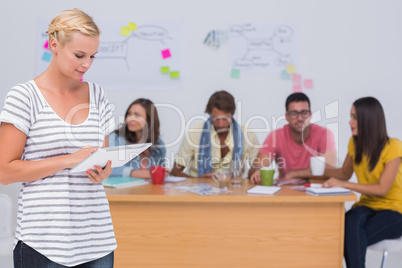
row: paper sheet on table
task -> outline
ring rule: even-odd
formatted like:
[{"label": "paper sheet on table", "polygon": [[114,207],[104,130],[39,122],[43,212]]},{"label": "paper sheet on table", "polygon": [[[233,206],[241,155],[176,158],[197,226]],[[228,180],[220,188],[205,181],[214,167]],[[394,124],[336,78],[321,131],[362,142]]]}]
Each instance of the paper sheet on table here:
[{"label": "paper sheet on table", "polygon": [[184,177],[181,177],[169,176],[167,177],[166,177],[164,181],[167,182],[181,182],[186,180],[188,178]]}]

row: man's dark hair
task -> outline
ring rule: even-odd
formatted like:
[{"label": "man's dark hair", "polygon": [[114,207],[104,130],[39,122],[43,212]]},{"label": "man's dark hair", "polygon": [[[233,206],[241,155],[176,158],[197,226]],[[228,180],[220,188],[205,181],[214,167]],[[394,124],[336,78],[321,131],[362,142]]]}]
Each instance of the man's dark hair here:
[{"label": "man's dark hair", "polygon": [[234,114],[236,107],[234,98],[231,94],[226,91],[222,90],[223,91],[218,91],[213,94],[210,98],[206,107],[205,112],[209,114],[211,114],[213,108],[223,111],[232,115]]},{"label": "man's dark hair", "polygon": [[292,94],[287,97],[285,105],[286,111],[288,111],[288,107],[291,102],[299,102],[303,101],[308,103],[309,108],[310,110],[311,104],[310,106],[310,101],[306,94],[298,92]]}]

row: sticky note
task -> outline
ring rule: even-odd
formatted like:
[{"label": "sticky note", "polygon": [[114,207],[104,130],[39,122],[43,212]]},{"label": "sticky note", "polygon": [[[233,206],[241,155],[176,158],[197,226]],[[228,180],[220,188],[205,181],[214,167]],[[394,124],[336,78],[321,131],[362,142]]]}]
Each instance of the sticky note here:
[{"label": "sticky note", "polygon": [[44,45],[43,47],[48,50],[49,50],[49,44],[48,40],[47,40]]},{"label": "sticky note", "polygon": [[311,79],[305,79],[304,82],[304,88],[308,89],[312,89],[314,87],[313,84],[313,80]]},{"label": "sticky note", "polygon": [[136,31],[137,30],[137,26],[136,23],[130,22],[129,21],[128,26],[127,28],[131,31]]},{"label": "sticky note", "polygon": [[171,54],[169,49],[166,49],[161,51],[163,59],[165,59],[171,57]]},{"label": "sticky note", "polygon": [[286,68],[286,70],[288,74],[292,74],[296,73],[296,69],[294,65],[292,64],[293,65],[288,65]]},{"label": "sticky note", "polygon": [[173,78],[179,78],[179,71],[174,71],[170,72],[170,77]]},{"label": "sticky note", "polygon": [[231,72],[231,78],[235,79],[239,79],[240,77],[240,70],[236,69],[232,69]]},{"label": "sticky note", "polygon": [[302,80],[301,75],[297,74],[293,74],[292,77],[292,82],[296,84],[301,84]]},{"label": "sticky note", "polygon": [[129,36],[130,35],[130,31],[129,27],[121,27],[121,35],[124,36]]},{"label": "sticky note", "polygon": [[162,66],[161,69],[161,73],[169,73],[170,71],[168,66]]},{"label": "sticky note", "polygon": [[45,51],[42,56],[42,60],[45,61],[50,62],[52,57],[52,53],[47,51]]},{"label": "sticky note", "polygon": [[290,80],[291,76],[288,74],[286,70],[283,70],[281,73],[281,78],[284,80]]},{"label": "sticky note", "polygon": [[300,85],[293,85],[293,92],[302,92],[302,86]]}]

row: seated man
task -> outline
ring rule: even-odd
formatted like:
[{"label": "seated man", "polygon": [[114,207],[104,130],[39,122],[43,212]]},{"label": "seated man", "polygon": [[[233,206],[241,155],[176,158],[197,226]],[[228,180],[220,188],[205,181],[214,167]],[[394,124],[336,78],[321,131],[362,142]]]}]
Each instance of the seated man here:
[{"label": "seated man", "polygon": [[303,93],[293,93],[286,99],[286,120],[289,122],[284,127],[273,131],[267,137],[262,146],[250,172],[252,174],[250,178],[253,183],[260,184],[261,181],[259,168],[269,166],[274,159],[279,169],[279,179],[283,181],[294,178],[307,178],[309,175],[310,157],[313,156],[321,155],[326,157],[326,163],[327,167],[334,167],[337,161],[337,157],[334,139],[332,132],[318,125],[309,123],[312,114],[310,108],[310,99]]},{"label": "seated man", "polygon": [[[205,111],[211,117],[204,123],[190,128],[183,141],[175,158],[175,162],[172,171],[173,176],[194,177],[211,177],[213,173],[221,169],[229,169],[234,158],[240,163],[242,169],[244,169],[245,158],[251,162],[258,154],[258,140],[254,134],[238,124],[233,117],[236,108],[234,99],[232,95],[225,91],[217,91],[210,98]],[[188,169],[187,174],[183,173],[186,166]]]}]

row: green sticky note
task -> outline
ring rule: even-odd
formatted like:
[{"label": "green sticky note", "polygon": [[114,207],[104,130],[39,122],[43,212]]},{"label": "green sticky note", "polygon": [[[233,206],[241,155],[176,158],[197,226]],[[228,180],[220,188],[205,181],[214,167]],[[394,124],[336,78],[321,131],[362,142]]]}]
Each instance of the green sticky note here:
[{"label": "green sticky note", "polygon": [[136,31],[137,30],[137,26],[136,23],[130,22],[129,21],[128,26],[129,30],[132,31]]},{"label": "green sticky note", "polygon": [[161,73],[169,73],[170,71],[168,66],[162,66],[161,69]]},{"label": "green sticky note", "polygon": [[231,78],[238,79],[240,78],[240,70],[236,69],[232,69],[231,74]]},{"label": "green sticky note", "polygon": [[124,36],[129,36],[130,34],[130,29],[127,27],[121,27],[121,35]]},{"label": "green sticky note", "polygon": [[170,72],[170,77],[173,78],[179,78],[179,71],[174,71]]}]

